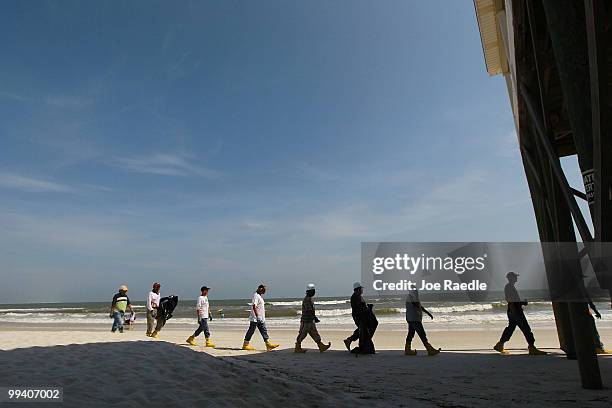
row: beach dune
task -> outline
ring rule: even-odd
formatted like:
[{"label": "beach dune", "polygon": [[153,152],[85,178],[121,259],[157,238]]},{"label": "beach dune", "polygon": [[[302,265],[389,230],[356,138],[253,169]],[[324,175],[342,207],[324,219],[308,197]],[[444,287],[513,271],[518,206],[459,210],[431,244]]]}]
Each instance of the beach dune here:
[{"label": "beach dune", "polygon": [[[274,328],[271,334],[281,345],[281,349],[273,352],[245,352],[239,349],[243,331],[236,328],[214,331],[214,339],[220,348],[189,347],[183,342],[190,332],[184,329],[166,328],[160,340],[147,339],[140,330],[114,335],[103,329],[57,331],[49,329],[0,331],[0,358],[3,368],[2,383],[11,386],[58,386],[64,388],[64,407],[103,406],[129,407],[134,406],[166,407],[177,406],[258,406],[329,407],[333,406],[488,407],[492,406],[609,407],[612,403],[610,388],[597,391],[582,390],[576,362],[567,360],[557,349],[554,329],[537,330],[538,344],[552,352],[550,356],[532,357],[525,355],[524,339],[518,333],[509,344],[513,355],[502,356],[485,347],[499,336],[499,330],[430,331],[431,342],[446,350],[438,357],[426,357],[418,340],[414,343],[421,352],[417,357],[404,357],[401,349],[405,332],[381,329],[375,337],[378,347],[377,355],[356,357],[344,350],[341,339],[347,334],[345,330],[322,330],[323,339],[333,341],[333,349],[320,354],[308,338],[303,345],[312,350],[299,356],[291,352],[296,332],[292,328]],[[605,385],[612,384],[612,355],[599,358]],[[261,339],[255,338],[253,344],[262,350]],[[608,339],[612,332],[606,328],[601,334]]]}]

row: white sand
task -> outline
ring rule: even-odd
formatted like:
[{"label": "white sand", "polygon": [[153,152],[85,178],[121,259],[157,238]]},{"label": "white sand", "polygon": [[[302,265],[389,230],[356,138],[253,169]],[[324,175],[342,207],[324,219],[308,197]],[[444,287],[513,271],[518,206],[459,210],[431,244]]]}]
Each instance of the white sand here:
[{"label": "white sand", "polygon": [[[0,329],[0,361],[3,369],[0,385],[26,386],[39,385],[64,387],[64,406],[145,406],[149,407],[232,406],[294,407],[301,406],[416,406],[489,407],[493,406],[612,407],[612,392],[609,388],[599,391],[582,390],[576,362],[566,360],[557,349],[555,329],[538,327],[534,330],[539,347],[550,348],[552,355],[540,357],[526,356],[523,336],[518,331],[508,345],[514,354],[509,356],[498,355],[490,350],[500,334],[499,328],[484,330],[429,331],[430,342],[446,351],[435,357],[425,357],[419,339],[414,340],[420,356],[406,358],[401,351],[405,333],[381,328],[374,337],[378,350],[377,355],[356,357],[345,350],[341,340],[346,337],[348,328],[339,329],[320,328],[323,339],[333,343],[332,350],[319,354],[310,338],[302,345],[312,350],[302,356],[292,353],[296,327],[270,328],[272,339],[282,344],[275,352],[246,352],[239,350],[245,328],[216,327],[212,323],[213,339],[219,348],[189,347],[183,342],[192,331],[167,325],[159,341],[146,338],[140,325],[136,330],[120,334],[112,334],[102,327],[62,331],[50,328],[31,330]],[[612,355],[598,358],[604,383],[612,387]],[[603,341],[612,342],[612,329],[601,329]],[[263,343],[257,332],[252,343],[261,350]]]}]

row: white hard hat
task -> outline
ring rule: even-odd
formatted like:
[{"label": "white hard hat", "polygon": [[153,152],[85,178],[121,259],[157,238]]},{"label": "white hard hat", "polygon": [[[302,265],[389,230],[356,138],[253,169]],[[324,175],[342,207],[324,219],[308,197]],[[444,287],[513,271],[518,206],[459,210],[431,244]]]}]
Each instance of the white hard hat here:
[{"label": "white hard hat", "polygon": [[360,282],[355,282],[353,285],[353,289],[363,288],[362,287],[362,286]]},{"label": "white hard hat", "polygon": [[306,288],[307,292],[309,290],[313,290],[315,289],[315,285],[313,283],[309,283],[307,286],[307,290]]}]

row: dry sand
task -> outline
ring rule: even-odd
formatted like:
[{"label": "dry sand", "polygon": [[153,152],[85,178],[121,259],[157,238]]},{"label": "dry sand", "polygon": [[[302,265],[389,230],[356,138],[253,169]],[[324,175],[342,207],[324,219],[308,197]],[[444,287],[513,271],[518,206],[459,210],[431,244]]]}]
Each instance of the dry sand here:
[{"label": "dry sand", "polygon": [[[324,341],[332,341],[334,347],[325,353],[319,353],[310,338],[302,345],[312,350],[299,356],[292,352],[296,327],[270,328],[272,340],[281,343],[280,349],[272,352],[244,352],[240,348],[245,327],[217,327],[212,323],[213,337],[218,349],[186,346],[185,340],[192,330],[167,325],[158,341],[145,337],[140,326],[123,334],[111,334],[106,327],[85,327],[23,329],[0,327],[0,360],[2,367],[0,386],[25,386],[40,385],[64,387],[64,407],[106,406],[129,407],[253,406],[272,407],[362,406],[459,407],[523,406],[552,407],[612,407],[612,356],[601,356],[599,362],[606,389],[598,391],[583,390],[580,386],[576,361],[566,360],[557,348],[556,333],[551,327],[534,329],[539,346],[551,352],[550,356],[532,357],[525,355],[523,336],[518,331],[508,345],[512,350],[511,356],[502,356],[490,350],[500,334],[500,329],[474,330],[429,331],[430,341],[445,350],[440,356],[426,357],[419,340],[414,341],[420,355],[406,358],[402,351],[405,332],[381,328],[375,336],[378,353],[372,356],[355,356],[348,353],[341,341],[351,329],[320,327]],[[612,330],[603,328],[600,332],[604,341],[612,342]],[[263,342],[257,332],[252,343],[263,350]]]}]

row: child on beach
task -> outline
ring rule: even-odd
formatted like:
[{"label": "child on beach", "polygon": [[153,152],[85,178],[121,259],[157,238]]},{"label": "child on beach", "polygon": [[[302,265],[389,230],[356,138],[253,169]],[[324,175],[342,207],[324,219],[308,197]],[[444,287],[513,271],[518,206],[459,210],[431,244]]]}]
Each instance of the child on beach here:
[{"label": "child on beach", "polygon": [[208,298],[207,296],[210,288],[206,286],[201,286],[201,294],[198,299],[196,305],[196,309],[199,326],[192,336],[187,339],[187,343],[193,346],[196,346],[195,338],[199,336],[203,331],[205,338],[205,347],[209,347],[213,348],[215,347],[214,343],[210,339],[210,333],[208,323],[210,315]]},{"label": "child on beach", "polygon": [[265,321],[265,303],[262,296],[266,291],[266,285],[260,284],[257,289],[252,298],[250,314],[250,324],[244,339],[242,350],[255,350],[255,348],[249,344],[256,327],[264,339],[267,351],[271,351],[280,345],[270,342]]},{"label": "child on beach", "polygon": [[406,299],[406,320],[408,324],[408,332],[405,345],[405,355],[409,356],[413,356],[417,354],[417,351],[411,348],[411,343],[414,337],[415,333],[417,333],[427,351],[429,356],[433,356],[439,354],[441,349],[435,349],[428,341],[422,321],[423,313],[426,313],[433,320],[433,315],[426,309],[422,305],[419,300],[417,289],[414,290],[410,291]]}]

